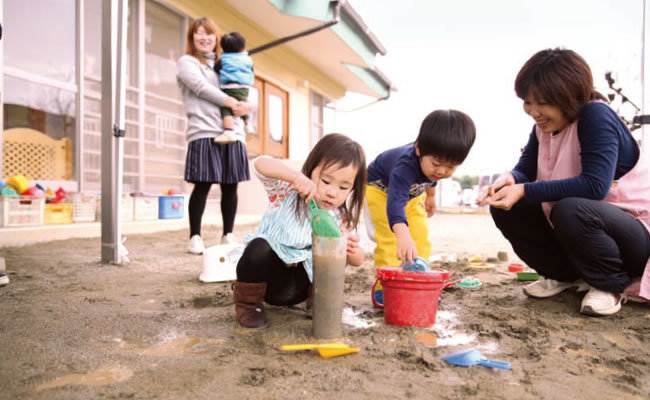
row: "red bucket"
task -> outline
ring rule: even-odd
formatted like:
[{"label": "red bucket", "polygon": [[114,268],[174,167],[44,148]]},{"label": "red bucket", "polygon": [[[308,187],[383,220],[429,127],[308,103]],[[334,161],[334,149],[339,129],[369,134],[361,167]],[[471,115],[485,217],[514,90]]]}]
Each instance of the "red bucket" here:
[{"label": "red bucket", "polygon": [[425,327],[435,324],[439,298],[445,282],[453,273],[446,270],[435,270],[424,272],[405,271],[399,267],[382,267],[377,269],[377,278],[383,287],[383,305],[385,321],[388,325]]}]

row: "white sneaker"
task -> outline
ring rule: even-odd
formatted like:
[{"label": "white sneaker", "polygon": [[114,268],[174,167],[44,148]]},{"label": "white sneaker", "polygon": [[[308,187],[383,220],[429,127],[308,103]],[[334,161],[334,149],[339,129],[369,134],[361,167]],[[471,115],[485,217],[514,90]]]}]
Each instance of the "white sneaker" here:
[{"label": "white sneaker", "polygon": [[537,281],[525,286],[523,289],[524,294],[530,297],[539,298],[546,298],[554,296],[569,288],[576,287],[578,292],[588,290],[588,286],[582,279],[572,282],[562,282],[542,277]]},{"label": "white sneaker", "polygon": [[4,286],[8,284],[9,284],[9,279],[7,275],[5,274],[0,274],[0,286]]},{"label": "white sneaker", "polygon": [[580,311],[583,314],[591,316],[605,316],[614,314],[620,310],[623,300],[623,296],[599,290],[592,287],[582,300]]},{"label": "white sneaker", "polygon": [[221,244],[228,244],[232,245],[235,244],[240,244],[232,233],[229,233],[221,237]]},{"label": "white sneaker", "polygon": [[237,139],[235,132],[229,129],[225,129],[223,133],[215,138],[214,141],[216,143],[222,144],[235,142]]},{"label": "white sneaker", "polygon": [[202,254],[205,248],[202,240],[200,236],[198,235],[193,235],[190,239],[189,241],[188,252],[192,254],[196,254],[198,255]]}]

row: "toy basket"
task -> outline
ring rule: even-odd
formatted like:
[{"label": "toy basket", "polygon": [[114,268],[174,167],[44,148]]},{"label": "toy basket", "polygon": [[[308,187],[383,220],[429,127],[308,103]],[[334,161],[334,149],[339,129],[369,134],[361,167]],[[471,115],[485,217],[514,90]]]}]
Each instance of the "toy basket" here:
[{"label": "toy basket", "polygon": [[[123,222],[133,221],[134,217],[134,202],[132,197],[125,194],[122,198],[120,206],[120,220]],[[101,195],[96,196],[96,219],[101,221],[102,210],[101,207]]]},{"label": "toy basket", "polygon": [[158,220],[158,208],[159,202],[157,196],[141,196],[137,197],[133,197],[134,220],[141,221]]},{"label": "toy basket", "polygon": [[168,195],[170,196],[160,196],[159,200],[158,219],[176,219],[183,218],[184,212],[184,196]]},{"label": "toy basket", "polygon": [[73,193],[71,197],[73,201],[73,222],[90,222],[95,221],[96,217],[96,207],[97,203],[95,195],[86,193]]},{"label": "toy basket", "polygon": [[73,213],[74,205],[71,203],[59,203],[55,204],[45,204],[44,209],[44,224],[67,224],[73,222]]},{"label": "toy basket", "polygon": [[17,226],[24,226],[39,225],[43,224],[44,202],[43,198],[38,198],[26,196],[0,196],[0,226],[4,227]]}]

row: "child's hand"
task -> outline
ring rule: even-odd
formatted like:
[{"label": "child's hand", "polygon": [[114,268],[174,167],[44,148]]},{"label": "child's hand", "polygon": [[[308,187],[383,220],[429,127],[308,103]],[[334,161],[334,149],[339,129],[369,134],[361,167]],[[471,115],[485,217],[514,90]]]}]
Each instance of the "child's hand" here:
[{"label": "child's hand", "polygon": [[411,236],[407,225],[403,223],[396,223],[393,227],[397,240],[397,252],[396,257],[401,260],[401,267],[407,263],[412,264],[414,259],[418,257],[416,245],[412,237]]},{"label": "child's hand", "polygon": [[308,202],[313,198],[317,198],[317,191],[316,184],[310,179],[306,177],[303,173],[299,172],[293,179],[291,182],[293,185],[294,189],[298,192],[301,197],[305,197],[305,201]]},{"label": "child's hand", "polygon": [[346,252],[347,256],[347,263],[353,266],[358,266],[362,264],[364,258],[364,254],[363,250],[360,245],[360,239],[359,235],[348,233],[347,236],[347,248]]},{"label": "child's hand", "polygon": [[434,214],[436,209],[435,198],[436,197],[430,196],[426,196],[425,200],[424,201],[424,206],[427,213],[427,217],[432,217]]}]

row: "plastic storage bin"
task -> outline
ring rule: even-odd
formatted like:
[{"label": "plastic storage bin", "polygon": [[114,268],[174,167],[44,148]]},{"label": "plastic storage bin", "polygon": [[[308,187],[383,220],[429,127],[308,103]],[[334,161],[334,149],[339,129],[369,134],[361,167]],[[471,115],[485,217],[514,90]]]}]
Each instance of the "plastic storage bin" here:
[{"label": "plastic storage bin", "polygon": [[[128,195],[124,195],[122,198],[120,208],[120,220],[123,222],[133,221],[134,217],[134,202],[132,197]],[[96,219],[101,221],[101,216],[102,212],[101,205],[101,195],[96,196]]]},{"label": "plastic storage bin", "polygon": [[159,196],[158,219],[176,219],[183,218],[184,212],[184,196],[169,195],[167,196]]},{"label": "plastic storage bin", "polygon": [[138,197],[133,197],[134,220],[141,221],[158,220],[158,196],[140,196]]},{"label": "plastic storage bin", "polygon": [[44,209],[44,224],[67,224],[73,222],[73,213],[74,205],[71,203],[59,203],[55,204],[45,204]]},{"label": "plastic storage bin", "polygon": [[24,226],[39,225],[43,224],[44,204],[44,199],[26,196],[0,196],[0,226],[4,227],[17,226]]},{"label": "plastic storage bin", "polygon": [[96,209],[97,203],[95,194],[81,193],[74,193],[71,195],[73,202],[73,222],[90,222],[95,221],[96,217]]}]

